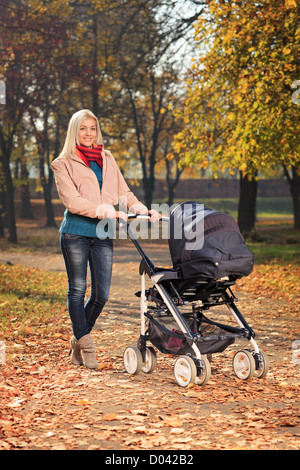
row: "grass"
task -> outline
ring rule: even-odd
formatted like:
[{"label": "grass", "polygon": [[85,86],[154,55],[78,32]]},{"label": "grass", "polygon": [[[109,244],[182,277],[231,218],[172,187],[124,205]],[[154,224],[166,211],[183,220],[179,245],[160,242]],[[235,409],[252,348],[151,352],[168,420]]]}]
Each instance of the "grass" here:
[{"label": "grass", "polygon": [[0,341],[3,336],[10,341],[14,341],[18,337],[29,337],[40,332],[57,332],[60,327],[62,316],[67,316],[66,302],[67,282],[66,276],[62,273],[55,273],[44,271],[44,270],[17,265],[12,266],[8,265],[0,264],[0,305],[1,309],[0,320]]},{"label": "grass", "polygon": [[292,202],[291,198],[257,198],[257,215],[258,219],[261,218],[293,218],[293,213]]},{"label": "grass", "polygon": [[300,266],[300,231],[293,228],[292,222],[288,223],[287,221],[269,218],[257,222],[255,231],[250,235],[246,241],[250,249],[254,252],[256,259],[256,264],[270,264],[277,262],[283,264],[293,264],[296,266]]},{"label": "grass", "polygon": [[60,252],[59,243],[59,237],[58,228],[43,228],[34,224],[28,225],[23,223],[17,225],[18,244],[13,244],[7,241],[7,239],[0,238],[0,251],[20,252],[28,252],[55,253]]},{"label": "grass", "polygon": [[268,245],[264,243],[255,243],[247,242],[247,245],[250,249],[255,255],[255,265],[270,264],[291,264],[296,266],[300,266],[300,245],[282,245],[274,244]]},{"label": "grass", "polygon": [[[269,198],[265,197],[263,198],[257,197],[257,219],[265,218],[272,219],[293,219],[293,214],[292,203],[291,198],[287,197],[283,198]],[[238,198],[209,198],[205,199],[197,200],[197,202],[202,203],[208,207],[212,209],[217,210],[222,212],[226,212],[236,218],[238,213]],[[176,199],[176,203],[183,202]]]}]

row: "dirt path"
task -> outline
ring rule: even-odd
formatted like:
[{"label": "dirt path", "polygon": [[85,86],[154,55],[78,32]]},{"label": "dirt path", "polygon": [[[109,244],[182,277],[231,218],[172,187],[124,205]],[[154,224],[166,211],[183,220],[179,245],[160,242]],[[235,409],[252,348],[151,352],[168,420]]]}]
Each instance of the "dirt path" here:
[{"label": "dirt path", "polygon": [[[139,300],[133,293],[139,289],[138,265],[140,258],[134,247],[125,244],[116,247],[111,296],[93,334],[101,367],[95,371],[75,367],[69,364],[67,338],[64,333],[56,338],[29,338],[30,356],[24,344],[15,345],[16,353],[21,360],[17,365],[2,368],[2,386],[9,399],[0,416],[0,449],[76,449],[182,451],[208,449],[300,449],[300,421],[299,392],[300,364],[293,359],[293,343],[300,338],[299,319],[287,302],[248,294],[245,290],[238,289],[236,293],[239,299],[238,307],[257,334],[257,342],[270,356],[270,371],[266,379],[242,381],[235,378],[231,364],[234,351],[242,347],[240,343],[213,357],[211,379],[206,386],[178,387],[173,376],[174,357],[158,354],[157,368],[152,374],[126,375],[123,364],[123,350],[130,345],[135,345],[139,335]],[[18,263],[54,271],[65,271],[61,254],[33,254],[0,253],[0,263]],[[170,262],[164,246],[158,246],[150,252],[153,262],[166,266]]]}]

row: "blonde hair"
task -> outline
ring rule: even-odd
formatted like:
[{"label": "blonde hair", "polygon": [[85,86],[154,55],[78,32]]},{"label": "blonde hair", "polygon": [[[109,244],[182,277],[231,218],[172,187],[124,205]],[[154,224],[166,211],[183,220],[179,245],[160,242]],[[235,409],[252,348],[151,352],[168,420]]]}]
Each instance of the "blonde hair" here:
[{"label": "blonde hair", "polygon": [[69,122],[67,134],[64,146],[60,156],[63,156],[67,158],[71,158],[74,154],[76,145],[79,145],[78,136],[79,131],[82,121],[89,118],[93,118],[96,122],[96,139],[95,143],[98,145],[103,145],[103,140],[98,119],[89,109],[84,109],[74,113]]}]

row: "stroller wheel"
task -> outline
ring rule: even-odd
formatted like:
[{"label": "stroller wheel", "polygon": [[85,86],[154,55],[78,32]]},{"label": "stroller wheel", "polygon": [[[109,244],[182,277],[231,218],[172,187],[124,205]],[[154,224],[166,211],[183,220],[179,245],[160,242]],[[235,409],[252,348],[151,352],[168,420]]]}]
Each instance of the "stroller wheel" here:
[{"label": "stroller wheel", "polygon": [[142,355],[138,347],[134,346],[130,346],[125,349],[123,357],[123,360],[126,372],[127,372],[132,375],[137,375],[141,371],[143,364]]},{"label": "stroller wheel", "polygon": [[201,374],[197,376],[196,381],[195,379],[195,384],[200,385],[205,385],[209,380],[211,376],[211,368],[210,363],[207,357],[203,356],[202,355],[201,362]]},{"label": "stroller wheel", "polygon": [[205,355],[207,356],[206,357],[209,362],[212,362],[212,355],[213,354],[209,353]]},{"label": "stroller wheel", "polygon": [[156,367],[157,363],[157,358],[156,353],[153,347],[149,346],[151,347],[146,347],[145,354],[145,361],[143,364],[142,369],[141,367],[142,372],[147,373],[149,374],[153,372]]},{"label": "stroller wheel", "polygon": [[243,380],[247,380],[253,377],[255,373],[255,367],[256,369],[254,357],[251,352],[245,349],[245,350],[238,351],[235,355],[233,359],[233,369],[235,374],[238,378]]},{"label": "stroller wheel", "polygon": [[174,367],[174,375],[177,382],[179,386],[183,387],[187,387],[191,383],[195,383],[197,375],[197,370],[194,360],[189,356],[180,356],[176,361]]},{"label": "stroller wheel", "polygon": [[269,359],[266,353],[262,350],[260,350],[258,354],[254,354],[254,357],[256,365],[255,377],[259,378],[263,378],[267,375],[269,368]]}]

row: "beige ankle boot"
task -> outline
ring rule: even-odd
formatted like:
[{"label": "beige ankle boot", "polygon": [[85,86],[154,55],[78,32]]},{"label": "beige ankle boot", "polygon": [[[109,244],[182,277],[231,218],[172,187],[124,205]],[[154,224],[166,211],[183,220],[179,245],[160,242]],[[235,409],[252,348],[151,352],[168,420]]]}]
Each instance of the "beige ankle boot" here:
[{"label": "beige ankle boot", "polygon": [[76,336],[72,336],[70,342],[70,346],[71,362],[72,364],[80,366],[83,365],[83,360],[81,355],[81,351],[78,345],[78,343],[75,337]]},{"label": "beige ankle boot", "polygon": [[83,360],[85,366],[89,368],[94,369],[98,368],[98,363],[96,357],[95,351],[95,347],[94,343],[90,334],[87,334],[79,339],[77,342],[78,347],[79,346]]}]

